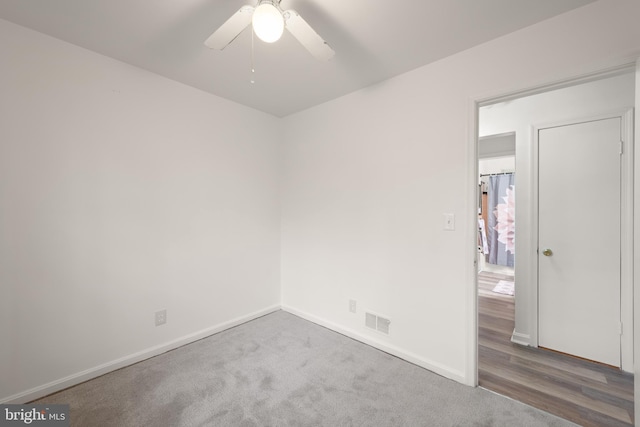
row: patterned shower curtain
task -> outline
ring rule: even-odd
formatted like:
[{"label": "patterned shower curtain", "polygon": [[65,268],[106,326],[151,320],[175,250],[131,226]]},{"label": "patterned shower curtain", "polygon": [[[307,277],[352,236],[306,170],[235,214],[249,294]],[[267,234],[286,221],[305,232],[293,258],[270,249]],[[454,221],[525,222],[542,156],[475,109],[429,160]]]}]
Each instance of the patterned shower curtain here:
[{"label": "patterned shower curtain", "polygon": [[514,267],[515,256],[515,174],[509,173],[507,174],[494,175],[489,177],[488,200],[488,228],[487,226],[489,253],[487,261],[491,264]]}]

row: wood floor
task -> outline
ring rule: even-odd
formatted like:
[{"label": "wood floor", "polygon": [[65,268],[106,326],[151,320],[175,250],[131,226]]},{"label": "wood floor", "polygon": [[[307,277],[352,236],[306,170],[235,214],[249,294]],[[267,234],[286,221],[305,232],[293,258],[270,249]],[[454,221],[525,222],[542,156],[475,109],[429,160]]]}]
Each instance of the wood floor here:
[{"label": "wood floor", "polygon": [[511,343],[510,339],[514,328],[514,297],[492,293],[493,286],[500,280],[513,280],[513,278],[498,274],[481,272],[479,276],[479,386],[488,389],[567,419],[585,427],[620,426],[633,426],[633,375],[625,373],[618,369],[546,350],[521,346]]}]

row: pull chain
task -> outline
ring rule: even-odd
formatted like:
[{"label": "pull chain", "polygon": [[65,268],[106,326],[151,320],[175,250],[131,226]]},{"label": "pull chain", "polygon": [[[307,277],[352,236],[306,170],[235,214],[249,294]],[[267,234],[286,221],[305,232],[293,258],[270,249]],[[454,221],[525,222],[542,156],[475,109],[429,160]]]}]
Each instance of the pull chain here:
[{"label": "pull chain", "polygon": [[251,76],[250,83],[253,84],[255,83],[255,76],[254,55],[254,32],[252,27],[251,32]]}]

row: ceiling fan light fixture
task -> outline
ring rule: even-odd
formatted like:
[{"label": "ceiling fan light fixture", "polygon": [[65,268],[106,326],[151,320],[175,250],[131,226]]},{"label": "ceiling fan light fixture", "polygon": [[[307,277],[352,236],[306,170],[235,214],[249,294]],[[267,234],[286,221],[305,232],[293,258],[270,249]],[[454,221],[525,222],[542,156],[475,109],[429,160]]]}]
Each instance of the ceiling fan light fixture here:
[{"label": "ceiling fan light fixture", "polygon": [[277,6],[277,2],[273,0],[262,0],[255,9],[252,20],[253,29],[258,38],[267,43],[273,43],[281,38],[284,28],[284,19],[280,10]]}]

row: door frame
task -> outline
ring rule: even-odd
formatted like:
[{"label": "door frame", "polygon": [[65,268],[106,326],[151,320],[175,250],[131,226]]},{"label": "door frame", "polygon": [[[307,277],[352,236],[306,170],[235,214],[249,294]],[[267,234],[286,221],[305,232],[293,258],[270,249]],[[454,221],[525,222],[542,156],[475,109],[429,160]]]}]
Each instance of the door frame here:
[{"label": "door frame", "polygon": [[[467,107],[467,183],[467,203],[471,208],[467,210],[467,222],[475,225],[467,230],[468,245],[466,255],[469,262],[466,275],[468,289],[466,302],[467,312],[467,343],[465,373],[465,384],[474,387],[478,387],[478,269],[478,233],[476,224],[478,219],[477,203],[478,199],[478,151],[479,109],[484,106],[553,90],[619,74],[625,72],[632,72],[636,77],[635,107],[640,106],[640,56],[631,54],[592,68],[582,73],[560,76],[519,88],[497,89],[489,93],[478,93],[469,97]],[[638,225],[634,227],[634,234],[629,244],[633,247],[634,240],[640,242],[640,173],[634,173],[634,201],[635,207],[633,219],[638,218]],[[640,374],[640,312],[634,319],[634,334],[639,335],[633,338],[634,354],[639,358],[634,368],[634,374]],[[634,284],[633,307],[640,307],[640,280],[636,280],[632,277]],[[634,382],[635,391],[634,406],[636,414],[640,414],[640,380]],[[633,265],[629,267],[632,271],[640,271],[640,250],[635,250]],[[640,149],[635,151],[635,163],[640,169]],[[640,113],[635,116],[635,129],[640,129]]]},{"label": "door frame", "polygon": [[[479,109],[484,106],[517,99],[523,97],[575,85],[630,72],[636,74],[636,105],[640,105],[640,59],[637,54],[611,61],[608,65],[597,67],[580,74],[570,75],[542,81],[527,87],[516,88],[472,95],[468,98],[467,119],[468,124],[467,131],[467,172],[467,204],[473,208],[468,209],[465,219],[468,225],[466,257],[470,262],[467,269],[467,283],[468,289],[466,301],[467,317],[465,384],[474,387],[478,387],[478,298],[477,281],[478,277],[477,266],[477,231],[478,169]],[[636,353],[640,356],[640,315],[634,317],[634,322],[638,322],[635,329],[639,335],[633,344],[639,344]],[[634,402],[636,413],[640,412],[640,381],[636,381],[636,398]],[[635,176],[638,195],[635,201],[640,207],[640,172]],[[640,283],[633,297],[640,308]],[[640,249],[634,264],[640,272]],[[633,230],[640,242],[640,225]],[[637,129],[640,129],[640,114],[635,120]],[[640,153],[637,163],[640,168]],[[640,361],[637,365],[640,370]]]},{"label": "door frame", "polygon": [[621,134],[623,141],[620,168],[620,263],[620,320],[622,325],[620,343],[621,369],[627,372],[633,372],[633,220],[633,194],[634,190],[633,173],[634,146],[633,135],[634,108],[622,109],[593,116],[583,117],[576,117],[572,119],[535,125],[531,127],[531,139],[532,143],[531,162],[530,193],[533,197],[531,205],[531,226],[529,239],[531,256],[528,261],[533,278],[531,278],[536,290],[536,297],[531,300],[531,346],[539,347],[539,320],[538,311],[539,307],[538,254],[539,247],[538,236],[538,198],[539,158],[538,154],[539,140],[539,131],[544,129],[613,118],[621,118]]}]

